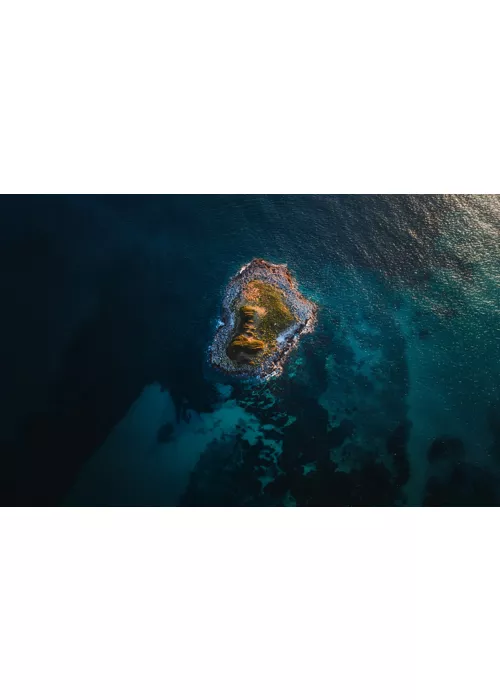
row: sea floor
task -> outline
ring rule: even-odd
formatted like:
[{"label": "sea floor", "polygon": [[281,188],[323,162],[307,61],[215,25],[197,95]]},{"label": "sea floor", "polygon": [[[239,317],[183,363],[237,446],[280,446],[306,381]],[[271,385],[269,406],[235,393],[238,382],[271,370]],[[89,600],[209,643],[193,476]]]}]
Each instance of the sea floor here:
[{"label": "sea floor", "polygon": [[83,470],[68,502],[81,503],[88,501],[196,505],[396,505],[496,503],[498,498],[498,344],[500,321],[498,306],[486,303],[477,316],[477,299],[471,311],[468,289],[447,271],[411,285],[393,282],[374,270],[349,269],[325,264],[316,274],[315,287],[304,290],[319,306],[317,331],[302,341],[287,363],[283,375],[262,385],[226,382],[222,375],[214,385],[217,394],[209,413],[198,413],[188,408],[178,421],[170,394],[156,383],[145,388],[132,408]]}]

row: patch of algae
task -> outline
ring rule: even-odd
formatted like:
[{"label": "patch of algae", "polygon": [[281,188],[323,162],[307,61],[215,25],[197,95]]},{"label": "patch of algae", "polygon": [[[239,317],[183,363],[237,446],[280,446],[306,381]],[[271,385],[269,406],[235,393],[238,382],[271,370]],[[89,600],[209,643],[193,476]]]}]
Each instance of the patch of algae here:
[{"label": "patch of algae", "polygon": [[243,303],[237,311],[239,320],[235,335],[227,349],[227,357],[237,362],[255,365],[257,356],[261,360],[275,350],[277,338],[281,333],[292,325],[296,320],[286,303],[283,292],[271,284],[258,280],[251,280],[243,291]]}]

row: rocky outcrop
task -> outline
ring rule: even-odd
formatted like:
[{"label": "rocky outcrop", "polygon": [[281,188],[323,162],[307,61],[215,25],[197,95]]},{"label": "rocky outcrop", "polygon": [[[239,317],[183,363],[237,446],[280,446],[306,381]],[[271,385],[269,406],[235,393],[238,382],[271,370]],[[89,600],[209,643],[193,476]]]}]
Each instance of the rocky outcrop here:
[{"label": "rocky outcrop", "polygon": [[238,332],[230,343],[227,349],[227,354],[230,359],[237,363],[248,364],[255,364],[255,355],[264,351],[266,347],[265,342],[256,336],[256,324],[255,319],[259,316],[258,309],[249,305],[242,305],[239,310],[239,317]]},{"label": "rocky outcrop", "polygon": [[302,334],[311,332],[314,327],[317,309],[315,304],[301,295],[295,281],[285,265],[275,265],[260,259],[255,259],[243,267],[229,282],[223,300],[221,318],[209,354],[212,366],[228,374],[246,378],[266,379],[281,373],[285,359]]}]

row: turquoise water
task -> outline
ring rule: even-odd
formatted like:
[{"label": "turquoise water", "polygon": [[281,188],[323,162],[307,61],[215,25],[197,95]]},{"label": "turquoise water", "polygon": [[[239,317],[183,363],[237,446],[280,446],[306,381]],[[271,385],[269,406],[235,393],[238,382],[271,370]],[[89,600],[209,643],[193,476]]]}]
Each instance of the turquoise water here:
[{"label": "turquoise water", "polygon": [[[101,198],[67,198],[41,213],[39,220],[60,223],[62,207],[65,221],[80,221],[72,239],[60,232],[54,245],[64,270],[77,270],[54,289],[52,371],[49,386],[21,454],[10,446],[26,484],[39,484],[23,492],[21,478],[16,486],[19,500],[44,490],[43,501],[72,504],[159,505],[448,505],[500,503],[500,198],[495,196],[297,196]],[[205,356],[217,322],[224,285],[240,266],[255,256],[288,265],[306,296],[319,304],[318,327],[291,355],[282,376],[262,385],[232,384],[209,370]],[[34,465],[50,458],[53,464],[41,478]],[[20,424],[25,419],[26,403],[18,410]]]}]

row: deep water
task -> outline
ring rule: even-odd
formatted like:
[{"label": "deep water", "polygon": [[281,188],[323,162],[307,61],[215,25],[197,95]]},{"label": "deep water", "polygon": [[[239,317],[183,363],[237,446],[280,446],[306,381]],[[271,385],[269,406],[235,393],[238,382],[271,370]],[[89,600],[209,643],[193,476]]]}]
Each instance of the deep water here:
[{"label": "deep water", "polygon": [[[1,504],[153,505],[498,505],[500,496],[500,197],[494,196],[144,196],[0,197],[0,272],[3,285],[1,363],[0,496]],[[213,336],[225,282],[253,256],[288,265],[304,294],[320,305],[316,333],[304,337],[280,377],[261,385],[231,382],[207,368],[207,348]]]}]

